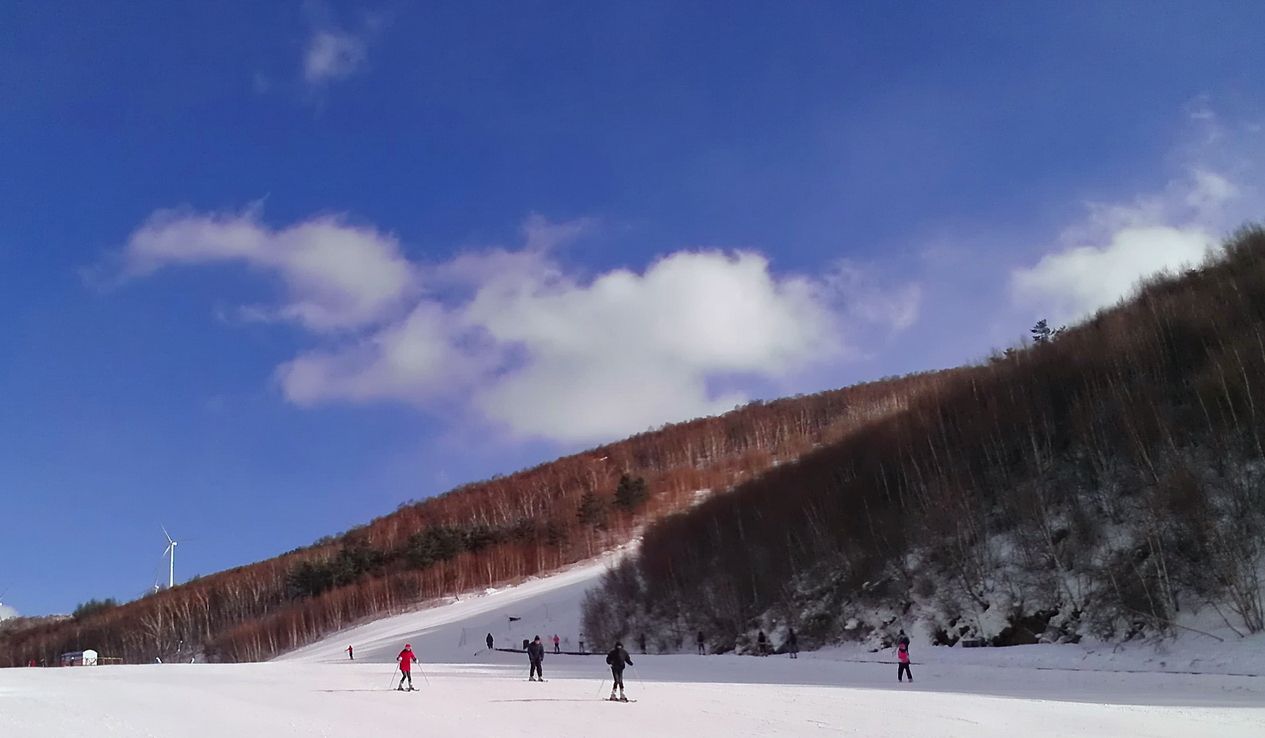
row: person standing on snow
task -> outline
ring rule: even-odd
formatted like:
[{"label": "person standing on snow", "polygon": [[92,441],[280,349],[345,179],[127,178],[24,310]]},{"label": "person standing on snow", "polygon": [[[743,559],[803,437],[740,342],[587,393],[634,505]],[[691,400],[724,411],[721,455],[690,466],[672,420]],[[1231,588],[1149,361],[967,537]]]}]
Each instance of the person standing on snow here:
[{"label": "person standing on snow", "polygon": [[485,640],[488,650],[493,650],[494,639],[492,634],[488,633]]},{"label": "person standing on snow", "polygon": [[554,648],[554,654],[561,654],[560,645],[560,640],[559,636],[555,633],[552,639]]},{"label": "person standing on snow", "polygon": [[539,676],[539,681],[543,682],[542,664],[545,653],[544,647],[538,634],[528,646],[526,650],[529,658],[530,666],[529,681],[536,681]]},{"label": "person standing on snow", "polygon": [[793,628],[788,628],[788,633],[786,647],[791,659],[797,659],[799,650],[798,645],[797,636]]},{"label": "person standing on snow", "polygon": [[613,701],[617,700],[615,692],[617,687],[619,691],[619,701],[628,701],[624,693],[623,672],[626,665],[634,665],[629,655],[621,643],[617,642],[614,648],[606,655],[606,663],[611,667],[613,679],[612,690],[609,700]]},{"label": "person standing on snow", "polygon": [[408,691],[413,691],[414,689],[411,677],[411,664],[418,661],[409,644],[405,644],[404,648],[397,657],[398,664],[402,675],[397,690],[404,691],[404,681],[408,680]]},{"label": "person standing on snow", "polygon": [[768,656],[768,643],[767,638],[762,629],[758,633],[758,654],[761,656]]},{"label": "person standing on snow", "polygon": [[705,655],[705,637],[704,633],[701,629],[697,634],[697,637],[696,641],[697,645],[697,650],[699,655]]},{"label": "person standing on snow", "polygon": [[907,675],[911,684],[913,680],[910,668],[910,659],[909,650],[910,640],[901,629],[897,641],[898,673],[898,682],[902,682]]},{"label": "person standing on snow", "polygon": [[349,645],[346,650],[349,656],[349,660],[354,660],[353,646]]}]

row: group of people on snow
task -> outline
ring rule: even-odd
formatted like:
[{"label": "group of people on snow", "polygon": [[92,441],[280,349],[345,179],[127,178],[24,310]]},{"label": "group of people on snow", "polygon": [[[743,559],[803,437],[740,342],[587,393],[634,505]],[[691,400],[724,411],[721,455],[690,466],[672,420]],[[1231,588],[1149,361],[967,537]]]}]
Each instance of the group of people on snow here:
[{"label": "group of people on snow", "polygon": [[[606,654],[606,664],[610,667],[612,675],[612,689],[609,699],[613,701],[626,701],[623,677],[625,667],[634,665],[622,642],[616,642],[614,647]],[[524,647],[529,661],[529,681],[543,682],[543,663],[545,655],[545,647],[539,634]],[[909,649],[911,640],[901,629],[896,640],[895,649],[898,661],[898,681],[903,682],[906,677],[913,682]],[[403,650],[397,655],[401,675],[397,691],[414,691],[411,674],[412,664],[419,662],[410,644],[406,643]],[[791,658],[798,658],[798,638],[793,628],[789,630],[783,646]],[[757,634],[758,655],[765,656],[769,655],[769,639],[761,629]],[[705,654],[706,641],[704,632],[699,630],[696,641],[699,654]],[[555,634],[552,638],[555,654],[560,653],[560,638]],[[494,639],[490,632],[486,638],[487,647],[492,650]],[[643,633],[639,638],[641,649],[645,652],[645,637]],[[354,658],[353,647],[349,645],[346,650],[350,658]]]},{"label": "group of people on snow", "polygon": [[[561,654],[561,640],[558,634],[554,634],[551,639],[554,654]],[[495,641],[493,634],[489,632],[486,636],[485,641],[488,650],[493,650]],[[523,646],[524,650],[528,650],[530,646],[530,642],[523,640]],[[535,638],[539,640],[539,635]],[[350,654],[350,646],[348,651]]]}]

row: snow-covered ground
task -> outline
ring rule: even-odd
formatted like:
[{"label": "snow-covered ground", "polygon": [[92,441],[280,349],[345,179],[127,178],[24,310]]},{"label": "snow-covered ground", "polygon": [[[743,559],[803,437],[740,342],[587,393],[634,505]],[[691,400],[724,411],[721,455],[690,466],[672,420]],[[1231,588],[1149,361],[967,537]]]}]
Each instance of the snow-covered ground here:
[{"label": "snow-covered ground", "polygon": [[[545,579],[362,625],[269,663],[233,665],[161,665],[58,669],[0,669],[0,737],[157,736],[168,738],[407,735],[446,736],[840,736],[1119,736],[1265,736],[1265,677],[1235,675],[1265,673],[1265,642],[1251,639],[1212,650],[1190,640],[1171,645],[1165,651],[1057,646],[1004,649],[931,649],[914,646],[916,684],[898,684],[885,655],[844,648],[805,654],[800,658],[632,654],[637,665],[626,673],[631,704],[607,704],[608,674],[601,656],[547,655],[545,684],[528,683],[524,655],[485,650],[482,638],[491,631],[500,645],[521,645],[522,637],[559,635],[578,647],[579,602],[606,566],[599,561]],[[394,656],[408,640],[424,662],[414,676],[420,693],[395,693]],[[356,661],[347,660],[348,644],[355,646]]]}]

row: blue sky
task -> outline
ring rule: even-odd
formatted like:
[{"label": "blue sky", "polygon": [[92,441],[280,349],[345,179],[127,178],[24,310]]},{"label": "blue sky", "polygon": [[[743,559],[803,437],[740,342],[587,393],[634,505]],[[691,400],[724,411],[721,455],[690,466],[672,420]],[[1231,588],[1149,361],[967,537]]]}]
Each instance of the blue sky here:
[{"label": "blue sky", "polygon": [[164,543],[160,521],[179,539],[178,579],[277,554],[451,487],[660,424],[768,397],[975,360],[1018,339],[1039,316],[1069,322],[1123,296],[1140,276],[1191,261],[1236,224],[1260,217],[1265,6],[1255,3],[610,3],[10,2],[0,6],[0,317],[0,600],[23,613],[65,612],[89,597],[134,598],[153,583]]}]

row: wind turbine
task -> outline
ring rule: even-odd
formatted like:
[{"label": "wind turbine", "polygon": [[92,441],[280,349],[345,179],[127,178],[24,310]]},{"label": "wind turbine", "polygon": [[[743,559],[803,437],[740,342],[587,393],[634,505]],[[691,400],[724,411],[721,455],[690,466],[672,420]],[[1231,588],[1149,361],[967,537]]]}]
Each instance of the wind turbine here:
[{"label": "wind turbine", "polygon": [[169,578],[168,589],[174,587],[174,556],[177,543],[160,523],[163,532],[168,541],[168,545],[163,555],[169,557]]}]

